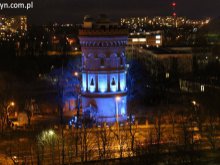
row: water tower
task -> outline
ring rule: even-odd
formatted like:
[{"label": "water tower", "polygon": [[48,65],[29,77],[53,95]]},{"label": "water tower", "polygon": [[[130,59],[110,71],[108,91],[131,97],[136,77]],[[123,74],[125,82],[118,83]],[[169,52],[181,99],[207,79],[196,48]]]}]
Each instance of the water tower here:
[{"label": "water tower", "polygon": [[83,114],[89,116],[93,118],[99,122],[104,122],[111,123],[126,120],[127,116],[127,99],[126,76],[126,66],[125,47],[127,43],[128,35],[128,31],[119,27],[117,23],[112,22],[106,15],[101,15],[95,19],[89,16],[85,16],[82,28],[79,32],[79,36],[82,52],[82,89],[81,93]]}]

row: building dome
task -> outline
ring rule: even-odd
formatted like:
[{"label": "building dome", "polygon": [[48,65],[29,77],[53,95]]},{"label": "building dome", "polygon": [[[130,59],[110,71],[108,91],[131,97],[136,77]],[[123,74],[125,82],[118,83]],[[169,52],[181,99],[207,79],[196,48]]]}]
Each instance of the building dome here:
[{"label": "building dome", "polygon": [[87,15],[85,16],[84,17],[84,22],[90,22],[94,20],[92,16],[88,15]]}]

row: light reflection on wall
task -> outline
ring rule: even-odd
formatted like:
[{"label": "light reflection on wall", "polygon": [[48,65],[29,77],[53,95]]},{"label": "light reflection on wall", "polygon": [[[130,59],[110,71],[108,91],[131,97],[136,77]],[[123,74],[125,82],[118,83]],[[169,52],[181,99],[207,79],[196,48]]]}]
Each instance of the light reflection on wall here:
[{"label": "light reflection on wall", "polygon": [[[104,122],[102,121],[109,122],[116,122],[116,118],[117,114],[116,115],[116,110],[118,107],[118,111],[119,121],[126,120],[127,116],[126,117],[127,111],[126,112],[127,107],[126,105],[127,97],[125,96],[120,96],[120,100],[118,101],[117,102],[115,96],[112,97],[100,98],[94,98],[93,97],[92,102],[96,104],[93,105],[97,108],[97,116],[105,116],[105,118],[100,118],[100,122]],[[84,106],[92,104],[91,103],[91,98],[84,98],[82,101],[82,105]]]},{"label": "light reflection on wall", "polygon": [[122,116],[126,114],[126,99],[127,101],[126,96],[123,97],[120,97],[120,100],[115,102],[117,103],[115,104],[119,104],[117,105],[118,107],[118,115],[121,115]]},{"label": "light reflection on wall", "polygon": [[126,74],[125,73],[121,73],[120,76],[120,89],[121,91],[125,91],[126,85]]},{"label": "light reflection on wall", "polygon": [[82,88],[85,93],[87,87],[86,78],[86,74],[84,72],[82,75]]},{"label": "light reflection on wall", "polygon": [[107,74],[99,74],[98,77],[98,85],[99,91],[103,93],[107,91]]}]

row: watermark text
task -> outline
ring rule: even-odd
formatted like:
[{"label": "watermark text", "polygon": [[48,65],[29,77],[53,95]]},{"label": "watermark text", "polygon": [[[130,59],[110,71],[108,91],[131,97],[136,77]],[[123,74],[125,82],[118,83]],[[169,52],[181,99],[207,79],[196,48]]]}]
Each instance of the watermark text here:
[{"label": "watermark text", "polygon": [[33,0],[32,2],[26,3],[0,3],[0,10],[9,9],[24,9],[28,10],[33,8],[34,6]]}]

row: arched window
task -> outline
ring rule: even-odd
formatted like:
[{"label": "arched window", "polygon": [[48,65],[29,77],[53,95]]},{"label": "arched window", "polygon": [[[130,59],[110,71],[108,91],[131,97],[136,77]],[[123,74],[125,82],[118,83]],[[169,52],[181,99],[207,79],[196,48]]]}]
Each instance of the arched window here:
[{"label": "arched window", "polygon": [[92,77],[90,84],[90,86],[94,86],[94,81]]},{"label": "arched window", "polygon": [[100,65],[103,66],[104,66],[104,58],[101,58],[100,61]]},{"label": "arched window", "polygon": [[116,85],[115,80],[113,77],[112,80],[111,85]]},{"label": "arched window", "polygon": [[123,57],[120,57],[120,65],[123,65]]}]

